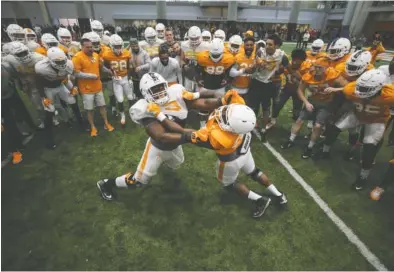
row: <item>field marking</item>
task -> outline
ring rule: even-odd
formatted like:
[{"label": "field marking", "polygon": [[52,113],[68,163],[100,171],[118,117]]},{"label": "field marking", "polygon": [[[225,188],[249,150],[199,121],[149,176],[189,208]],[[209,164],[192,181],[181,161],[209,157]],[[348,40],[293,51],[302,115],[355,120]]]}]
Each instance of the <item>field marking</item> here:
[{"label": "field marking", "polygon": [[324,212],[338,228],[340,231],[344,233],[348,240],[356,246],[359,251],[364,257],[376,270],[381,271],[389,271],[384,265],[369,249],[347,225],[338,217],[328,205],[314,190],[294,169],[284,157],[279,153],[268,143],[263,143],[267,148],[287,170],[290,174],[304,189],[313,199]]}]

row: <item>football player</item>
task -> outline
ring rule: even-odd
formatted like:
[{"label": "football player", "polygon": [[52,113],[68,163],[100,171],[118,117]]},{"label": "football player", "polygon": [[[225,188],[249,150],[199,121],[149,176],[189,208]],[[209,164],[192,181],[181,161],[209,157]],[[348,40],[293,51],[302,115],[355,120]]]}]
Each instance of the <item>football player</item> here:
[{"label": "football player", "polygon": [[307,51],[306,50],[307,61],[313,63],[317,58],[324,57],[327,55],[323,50],[324,45],[324,41],[320,39],[317,39],[312,42],[311,49]]},{"label": "football player", "polygon": [[66,55],[67,56],[68,55],[68,51],[67,48],[60,44],[59,43],[59,42],[52,34],[46,33],[42,35],[41,39],[42,47],[36,49],[36,52],[42,55],[46,56],[47,54],[47,50],[49,50],[49,48],[56,47],[60,48]]},{"label": "football player", "polygon": [[100,39],[103,36],[104,32],[104,28],[101,22],[97,20],[93,20],[90,25],[91,25],[91,30],[99,35]]},{"label": "football player", "polygon": [[62,45],[67,48],[68,54],[68,55],[71,59],[76,53],[80,51],[80,45],[78,42],[72,41],[72,36],[70,32],[67,28],[59,28],[57,32],[57,36],[60,43]]},{"label": "football player", "polygon": [[[338,85],[334,85],[336,79],[340,80],[340,73],[330,66],[329,59],[323,57],[317,59],[313,64],[313,68],[303,75],[297,91],[299,97],[305,105],[298,118],[291,128],[291,134],[289,138],[285,143],[281,145],[281,149],[287,149],[293,146],[295,138],[302,127],[303,122],[306,120],[311,120],[315,119],[315,122],[309,142],[302,156],[303,159],[307,159],[311,157],[314,146],[321,133],[322,129],[330,115],[330,108],[333,96],[333,94],[324,92],[327,87],[331,86],[335,87]],[[304,92],[308,88],[311,93],[311,95],[306,99]]]},{"label": "football player", "polygon": [[235,58],[235,63],[232,67],[229,74],[233,78],[232,83],[232,89],[236,90],[241,96],[245,96],[248,92],[248,90],[250,83],[251,76],[254,71],[255,67],[255,53],[254,49],[255,45],[255,41],[254,38],[249,38],[249,37],[244,40],[244,47],[240,49],[239,53]]},{"label": "football player", "polygon": [[28,41],[33,41],[37,43],[38,41],[36,33],[31,29],[29,28],[24,28],[25,38],[26,43],[30,42]]},{"label": "football player", "polygon": [[[35,68],[37,88],[40,93],[45,112],[45,128],[47,136],[47,147],[52,149],[56,147],[52,132],[52,120],[56,108],[63,115],[62,118],[71,125],[71,119],[67,112],[63,110],[62,106],[60,103],[60,99],[70,105],[73,111],[75,116],[78,120],[80,125],[83,126],[83,120],[78,105],[74,96],[78,93],[75,87],[69,85],[69,78],[73,73],[74,67],[72,61],[68,59],[64,52],[60,49],[56,47],[48,48],[47,57],[35,64]],[[66,83],[70,90],[65,85]]]},{"label": "football player", "polygon": [[17,74],[12,76],[18,79],[16,85],[27,94],[30,99],[38,112],[39,118],[39,128],[44,128],[44,122],[43,124],[44,117],[43,106],[42,106],[40,94],[38,93],[36,81],[35,68],[36,63],[44,59],[42,55],[34,52],[30,52],[27,46],[20,42],[15,41],[10,43],[11,49],[11,54],[5,56],[2,60],[3,62],[7,62],[13,69]]},{"label": "football player", "polygon": [[[135,174],[131,173],[114,178],[99,180],[97,184],[102,196],[106,200],[113,200],[112,187],[138,187],[147,184],[153,176],[155,176],[158,170],[163,163],[173,169],[177,168],[184,162],[184,156],[181,144],[198,140],[199,134],[183,133],[189,109],[208,110],[210,111],[224,104],[231,103],[236,98],[230,95],[226,96],[221,99],[204,99],[200,98],[200,93],[193,93],[186,91],[182,85],[178,84],[168,87],[166,82],[162,76],[156,73],[145,73],[141,79],[140,88],[144,98],[140,100],[130,108],[130,115],[133,121],[144,126],[149,138],[146,144],[145,149]],[[166,123],[170,123],[171,130],[165,128]],[[171,118],[175,122],[170,122]]]},{"label": "football player", "polygon": [[18,41],[22,43],[26,43],[25,33],[22,27],[16,24],[10,24],[9,26],[8,24],[6,31],[8,36],[11,41]]},{"label": "football player", "polygon": [[277,198],[280,204],[287,204],[287,197],[276,188],[276,187],[262,171],[256,167],[250,147],[251,139],[251,132],[254,128],[256,123],[256,117],[252,109],[246,106],[244,100],[234,91],[230,91],[231,98],[234,103],[222,106],[217,109],[210,115],[207,126],[194,133],[199,138],[195,141],[190,141],[199,146],[215,150],[218,158],[216,165],[217,178],[227,190],[235,189],[238,193],[256,202],[256,208],[253,213],[253,217],[259,217],[263,215],[271,200],[265,198],[249,189],[245,184],[237,183],[237,177],[241,171],[259,183],[267,188],[269,192]]},{"label": "football player", "polygon": [[196,26],[192,26],[188,31],[188,40],[181,43],[181,65],[183,73],[184,79],[184,85],[187,90],[192,92],[197,91],[197,84],[195,79],[197,71],[196,72],[197,64],[197,55],[198,53],[209,49],[209,43],[201,41],[201,32],[200,28]]},{"label": "football player", "polygon": [[342,130],[357,127],[364,124],[363,150],[362,153],[362,168],[356,181],[352,186],[354,189],[359,190],[363,189],[369,175],[376,154],[377,146],[384,134],[386,124],[390,117],[390,106],[394,106],[394,85],[387,84],[387,78],[384,73],[376,69],[372,69],[362,74],[357,80],[346,85],[343,91],[347,99],[353,101],[355,107],[346,113],[327,133],[323,148],[323,152],[329,152],[332,145]]},{"label": "football player", "polygon": [[133,93],[133,84],[130,77],[132,63],[131,60],[131,53],[126,49],[124,49],[124,43],[121,37],[117,34],[113,34],[110,38],[110,50],[105,50],[102,56],[104,61],[104,65],[109,69],[113,70],[114,76],[112,81],[113,83],[113,91],[116,98],[121,118],[121,124],[124,126],[126,123],[126,119],[123,102],[124,100],[124,96],[126,96],[129,102],[130,108],[134,102],[135,97]]},{"label": "football player", "polygon": [[233,35],[229,40],[228,46],[225,47],[226,51],[230,53],[235,57],[239,52],[243,44],[242,38],[238,35]]},{"label": "football player", "polygon": [[345,62],[350,56],[351,44],[348,38],[338,38],[328,45],[327,54],[327,55],[330,60],[330,66],[334,68],[338,65]]},{"label": "football player", "polygon": [[220,29],[219,29],[215,31],[213,37],[213,38],[217,38],[222,40],[223,42],[224,43],[226,39],[226,35],[224,31]]},{"label": "football player", "polygon": [[150,66],[150,71],[151,73],[155,72],[161,75],[168,82],[168,86],[171,86],[179,82],[182,86],[182,76],[180,67],[178,62],[175,58],[169,57],[168,47],[165,45],[161,45],[159,49],[159,56],[152,59]]},{"label": "football player", "polygon": [[165,35],[164,37],[165,33],[165,28],[164,24],[160,23],[159,23],[157,24],[156,24],[155,28],[157,35],[158,38],[160,39],[164,39]]},{"label": "football player", "polygon": [[151,27],[147,27],[144,33],[145,41],[141,41],[139,42],[139,46],[148,53],[151,59],[157,56],[158,56],[158,49],[161,44],[164,43],[164,40],[160,39],[157,38],[157,34],[155,30]]},{"label": "football player", "polygon": [[286,82],[280,93],[278,100],[274,104],[271,120],[271,123],[276,123],[276,120],[281,110],[291,96],[292,99],[293,107],[292,114],[293,112],[293,120],[296,121],[299,116],[300,112],[302,108],[302,102],[299,97],[297,91],[300,82],[303,75],[309,70],[310,66],[306,62],[307,57],[306,52],[302,49],[294,49],[291,54],[292,59],[290,63],[291,73],[288,68],[285,71],[286,78]]},{"label": "football player", "polygon": [[202,37],[202,41],[207,42],[211,42],[212,38],[212,36],[210,32],[206,30],[204,31],[203,31],[201,35]]}]

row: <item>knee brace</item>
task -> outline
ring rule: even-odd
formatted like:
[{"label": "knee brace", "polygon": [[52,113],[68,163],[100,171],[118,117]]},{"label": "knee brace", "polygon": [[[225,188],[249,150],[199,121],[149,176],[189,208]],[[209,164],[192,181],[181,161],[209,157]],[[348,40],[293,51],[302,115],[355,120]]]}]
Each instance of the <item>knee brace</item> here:
[{"label": "knee brace", "polygon": [[259,181],[260,176],[263,174],[261,170],[257,168],[256,168],[249,174],[248,174],[253,180],[258,181]]}]

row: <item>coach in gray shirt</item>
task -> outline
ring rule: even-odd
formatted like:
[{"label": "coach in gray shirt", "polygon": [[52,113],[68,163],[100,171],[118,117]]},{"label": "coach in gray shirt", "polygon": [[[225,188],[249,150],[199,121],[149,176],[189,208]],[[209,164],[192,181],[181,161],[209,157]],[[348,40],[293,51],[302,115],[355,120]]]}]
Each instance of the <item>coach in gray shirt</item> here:
[{"label": "coach in gray shirt", "polygon": [[139,86],[141,77],[146,73],[149,72],[151,60],[147,52],[141,48],[140,47],[136,38],[130,38],[130,41],[129,48],[132,55],[132,65],[133,67],[132,78],[134,89],[135,94],[138,98],[142,98],[142,97]]}]

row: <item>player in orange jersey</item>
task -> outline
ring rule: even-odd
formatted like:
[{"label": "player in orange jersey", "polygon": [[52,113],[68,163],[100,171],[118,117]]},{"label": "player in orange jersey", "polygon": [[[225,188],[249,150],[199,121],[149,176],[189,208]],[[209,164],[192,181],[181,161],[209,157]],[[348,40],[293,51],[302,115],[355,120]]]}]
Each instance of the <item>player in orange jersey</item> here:
[{"label": "player in orange jersey", "polygon": [[126,96],[129,102],[130,107],[133,105],[135,98],[133,91],[133,85],[132,81],[130,77],[131,69],[131,53],[126,49],[124,49],[123,41],[121,37],[117,34],[113,34],[110,38],[110,50],[106,50],[103,54],[104,65],[108,68],[112,70],[114,74],[113,83],[113,88],[114,92],[117,102],[121,118],[121,124],[124,125],[126,124],[126,119],[123,102],[124,100],[124,96]]},{"label": "player in orange jersey", "polygon": [[317,40],[314,40],[311,46],[311,50],[306,51],[306,55],[307,59],[306,60],[313,63],[317,58],[324,57],[327,55],[323,50],[324,45],[324,41],[320,39],[315,39]]},{"label": "player in orange jersey", "polygon": [[46,33],[42,35],[41,39],[42,47],[37,48],[36,51],[38,53],[45,56],[47,55],[47,50],[52,47],[59,47],[68,57],[68,49],[59,43],[59,42],[52,34]]},{"label": "player in orange jersey", "polygon": [[255,46],[255,42],[254,38],[249,37],[244,40],[244,47],[240,49],[239,53],[235,56],[235,63],[232,67],[229,74],[233,78],[232,83],[232,89],[236,90],[241,96],[247,95],[250,83],[251,76],[255,69],[255,54],[254,50]]},{"label": "player in orange jersey", "polygon": [[348,38],[338,38],[328,45],[327,54],[327,55],[330,60],[330,66],[334,68],[341,63],[344,63],[350,56],[351,44]]},{"label": "player in orange jersey", "polygon": [[[322,128],[330,115],[330,105],[332,101],[333,93],[324,93],[325,89],[330,86],[334,86],[335,80],[340,77],[340,73],[333,68],[329,66],[329,60],[324,57],[316,60],[313,65],[313,69],[304,74],[297,90],[299,98],[303,101],[304,107],[295,123],[293,124],[290,137],[280,148],[285,149],[292,147],[294,145],[294,141],[305,120],[316,120],[313,129],[309,143],[305,149],[304,153],[303,153],[301,158],[306,159],[311,157],[314,146],[321,133]],[[304,92],[308,88],[311,93],[311,95],[306,99]]]},{"label": "player in orange jersey", "polygon": [[371,64],[373,64],[374,65],[376,61],[378,55],[385,52],[386,50],[383,46],[381,41],[379,40],[374,40],[372,46],[366,49],[366,50],[370,52],[372,56]]},{"label": "player in orange jersey", "polygon": [[388,79],[381,70],[373,69],[366,72],[359,77],[356,82],[352,82],[345,86],[343,92],[348,100],[353,101],[355,107],[349,111],[327,132],[327,136],[323,148],[323,152],[328,153],[324,156],[327,157],[330,150],[330,146],[334,143],[340,132],[345,129],[354,128],[360,125],[364,125],[363,149],[362,156],[362,168],[358,178],[353,185],[353,189],[360,190],[364,187],[371,170],[376,153],[378,144],[384,135],[386,124],[390,117],[390,106],[394,106],[394,86],[389,84],[385,85]]}]

